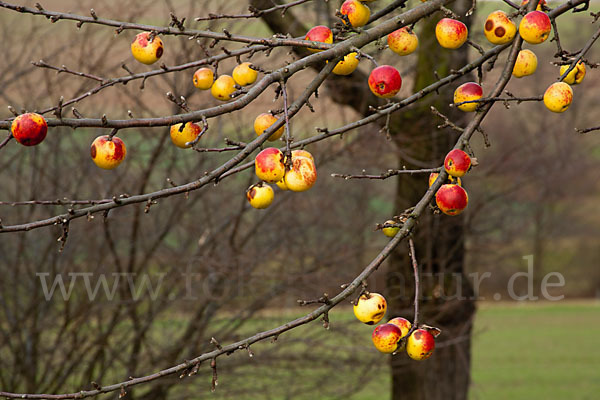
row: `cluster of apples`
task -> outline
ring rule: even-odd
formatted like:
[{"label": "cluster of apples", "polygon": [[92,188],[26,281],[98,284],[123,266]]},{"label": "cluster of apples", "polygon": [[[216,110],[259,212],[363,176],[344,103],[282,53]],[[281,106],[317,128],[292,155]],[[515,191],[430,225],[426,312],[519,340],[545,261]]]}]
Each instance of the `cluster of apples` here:
[{"label": "cluster of apples", "polygon": [[[251,206],[257,209],[263,209],[269,207],[274,199],[274,192],[269,183],[275,184],[282,190],[289,190],[293,192],[301,192],[309,190],[315,183],[317,178],[316,165],[312,154],[304,150],[293,150],[291,153],[291,162],[286,167],[286,157],[282,151],[273,147],[269,147],[259,152],[255,158],[255,170],[256,176],[262,181],[251,186],[246,192],[246,197]],[[279,138],[282,135],[276,131],[269,139],[275,135]],[[263,116],[271,114],[260,114]]]},{"label": "cluster of apples", "polygon": [[[405,347],[409,357],[418,361],[429,358],[433,353],[435,346],[435,336],[427,329],[423,327],[412,330],[412,325],[407,319],[400,317],[395,317],[386,323],[376,326],[372,334],[372,340],[374,345],[377,350],[383,353],[390,354],[403,350]],[[359,321],[369,325],[375,325],[383,319],[387,310],[387,300],[380,294],[366,292],[360,296],[353,309],[354,314]],[[409,333],[411,335],[406,338]]]}]

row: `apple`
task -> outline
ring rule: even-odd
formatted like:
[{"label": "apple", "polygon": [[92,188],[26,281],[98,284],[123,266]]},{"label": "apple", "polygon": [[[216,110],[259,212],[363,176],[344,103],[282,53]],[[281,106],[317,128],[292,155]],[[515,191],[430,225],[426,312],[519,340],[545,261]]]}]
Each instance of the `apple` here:
[{"label": "apple", "polygon": [[396,317],[388,321],[388,324],[392,324],[398,326],[400,329],[402,333],[402,338],[406,336],[410,330],[412,326],[411,322],[406,319],[402,317]]},{"label": "apple", "polygon": [[295,157],[306,157],[310,159],[314,162],[315,161],[314,158],[311,153],[305,150],[292,150],[292,159]]},{"label": "apple", "polygon": [[164,49],[161,39],[156,35],[150,40],[151,32],[143,32],[138,34],[137,34],[135,39],[131,45],[131,52],[135,59],[141,63],[149,65],[155,63],[162,56]]},{"label": "apple", "polygon": [[456,184],[444,184],[439,189],[435,197],[437,206],[444,214],[452,216],[460,214],[468,205],[468,195],[464,188]]},{"label": "apple", "polygon": [[12,135],[17,142],[25,146],[33,146],[42,142],[46,137],[48,128],[46,121],[42,115],[35,113],[26,113],[18,116],[12,121],[11,128]]},{"label": "apple", "polygon": [[[330,44],[333,43],[333,33],[329,28],[325,26],[320,25],[312,28],[308,31],[305,37],[305,40]],[[308,48],[309,51],[314,52],[318,52],[323,50],[320,49]]]},{"label": "apple", "polygon": [[338,62],[332,71],[334,74],[343,76],[348,75],[355,71],[358,66],[359,62],[358,55],[356,52],[351,52],[345,56],[342,60]]},{"label": "apple", "polygon": [[493,44],[499,45],[511,42],[515,37],[517,29],[515,23],[510,20],[504,11],[497,10],[489,14],[484,25],[484,33],[487,39]]},{"label": "apple", "polygon": [[402,336],[402,332],[400,328],[392,323],[387,323],[377,326],[372,333],[372,340],[374,345],[377,350],[383,353],[389,354],[393,353],[398,350],[399,346],[399,342]]},{"label": "apple", "polygon": [[[542,6],[547,4],[545,0],[539,0],[537,7],[536,5],[536,10],[541,11],[542,11]],[[523,0],[521,3],[521,7],[525,6],[528,4],[529,0]]]},{"label": "apple", "polygon": [[231,76],[227,75],[220,75],[217,79],[213,84],[211,88],[211,93],[213,97],[219,100],[223,101],[227,101],[231,99],[231,94],[235,93],[235,81]]},{"label": "apple", "polygon": [[549,86],[545,92],[543,98],[544,105],[551,111],[557,113],[561,113],[567,110],[571,103],[573,99],[573,91],[569,84],[562,82],[556,82]]},{"label": "apple", "polygon": [[[581,83],[584,78],[586,74],[586,70],[585,65],[581,60],[576,65],[562,81],[568,84],[572,85]],[[562,65],[560,68],[560,77],[569,69],[569,65]]]},{"label": "apple", "polygon": [[519,27],[519,34],[525,41],[531,44],[538,44],[544,42],[548,37],[552,28],[550,19],[547,14],[541,11],[531,11],[522,18]]},{"label": "apple", "polygon": [[110,139],[108,135],[103,135],[96,138],[91,145],[90,152],[92,159],[97,166],[103,169],[115,169],[125,159],[127,152],[125,144],[120,138],[116,137]]},{"label": "apple", "polygon": [[[269,113],[262,113],[255,118],[254,125],[254,130],[257,136],[261,135],[271,126],[278,120],[275,116]],[[271,134],[267,140],[270,141],[275,141],[279,139],[283,135],[285,126],[281,126],[281,127]]]},{"label": "apple", "polygon": [[418,45],[418,38],[414,31],[406,27],[404,27],[390,33],[387,37],[387,42],[390,49],[397,54],[403,56],[408,55],[412,53],[417,49]]},{"label": "apple", "polygon": [[269,183],[275,183],[281,180],[285,174],[284,155],[279,149],[271,147],[263,150],[255,157],[255,172],[259,179]]},{"label": "apple", "polygon": [[465,24],[457,20],[449,18],[443,18],[437,23],[435,31],[436,37],[441,46],[448,49],[456,49],[462,46],[466,42],[468,34],[468,30]]},{"label": "apple", "polygon": [[214,75],[212,70],[208,68],[200,68],[196,70],[193,76],[193,83],[196,88],[203,90],[207,90],[211,88],[213,84],[214,80]]},{"label": "apple", "polygon": [[365,26],[368,21],[370,17],[371,13],[369,7],[357,0],[345,0],[340,9],[340,13],[347,16],[350,23],[353,28]]},{"label": "apple", "polygon": [[420,361],[429,358],[432,354],[434,350],[435,346],[435,340],[433,335],[428,331],[424,329],[417,329],[410,335],[407,341],[406,348],[408,356],[414,360]]},{"label": "apple", "polygon": [[317,177],[316,165],[312,156],[308,157],[292,153],[291,168],[285,172],[284,181],[286,188],[295,192],[302,192],[310,189],[315,184]]},{"label": "apple", "polygon": [[[468,82],[461,85],[455,90],[454,95],[454,105],[465,101],[480,100],[483,96],[483,91],[480,85],[474,82]],[[458,105],[457,108],[465,112],[472,112],[476,110],[481,103],[475,102]]]},{"label": "apple", "polygon": [[513,68],[512,76],[519,78],[533,74],[537,70],[538,61],[536,56],[531,50],[525,49],[519,52],[517,59]]},{"label": "apple", "polygon": [[399,71],[390,65],[382,65],[372,70],[368,79],[368,84],[370,89],[377,97],[388,98],[395,96],[400,90],[402,84],[402,80]]},{"label": "apple", "polygon": [[[445,183],[454,184],[458,184],[456,185],[462,186],[462,182],[460,178],[451,176],[452,175],[448,175],[448,176]],[[429,177],[429,187],[431,187],[439,175],[439,173],[431,173]]]},{"label": "apple", "polygon": [[285,183],[285,179],[281,179],[283,180],[276,182],[276,184],[280,189],[285,191],[288,190],[287,184]]},{"label": "apple", "polygon": [[240,64],[234,68],[232,75],[234,80],[238,85],[242,86],[246,86],[251,84],[255,82],[258,76],[258,72],[250,67],[251,63],[247,62],[243,62],[245,63]]},{"label": "apple", "polygon": [[381,294],[375,293],[365,293],[360,296],[357,303],[353,308],[354,314],[358,320],[368,325],[373,325],[381,321],[385,314],[387,307],[387,303],[385,299]]},{"label": "apple", "polygon": [[182,128],[182,123],[176,124],[171,126],[170,131],[170,136],[173,143],[178,147],[183,148],[188,148],[192,146],[185,144],[192,141],[199,135],[202,130],[200,126],[196,124],[191,122],[187,122]]},{"label": "apple", "polygon": [[272,188],[267,184],[261,182],[251,186],[246,192],[246,197],[251,206],[256,209],[263,209],[268,207],[273,202],[274,196],[274,192]]},{"label": "apple", "polygon": [[458,149],[452,149],[446,156],[444,162],[444,167],[446,171],[450,176],[457,177],[462,177],[468,172],[471,167],[471,158],[467,153],[462,150]]},{"label": "apple", "polygon": [[382,228],[382,231],[386,237],[394,237],[400,229],[397,222],[393,220],[388,220],[384,222],[384,226],[387,225],[392,225],[394,226],[389,226]]}]

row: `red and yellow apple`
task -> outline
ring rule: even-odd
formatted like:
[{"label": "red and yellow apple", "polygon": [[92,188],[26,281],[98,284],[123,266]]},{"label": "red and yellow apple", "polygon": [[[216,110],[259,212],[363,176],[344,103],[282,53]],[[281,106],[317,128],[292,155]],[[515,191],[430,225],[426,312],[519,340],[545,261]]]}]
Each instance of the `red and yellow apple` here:
[{"label": "red and yellow apple", "polygon": [[428,331],[424,329],[417,329],[410,335],[407,341],[406,348],[408,356],[414,360],[420,361],[429,358],[432,354],[434,350],[435,346],[435,339],[433,335]]},{"label": "red and yellow apple", "polygon": [[443,18],[437,23],[435,31],[436,37],[441,46],[448,49],[456,49],[462,46],[466,42],[468,35],[468,30],[465,24],[457,20],[449,18]]},{"label": "red and yellow apple", "polygon": [[516,24],[510,20],[504,11],[497,10],[489,14],[484,25],[484,33],[489,42],[496,45],[508,43],[513,40],[516,34],[517,30]]},{"label": "red and yellow apple", "polygon": [[246,86],[251,84],[255,82],[258,76],[258,72],[250,67],[251,63],[247,62],[243,62],[245,63],[240,64],[234,68],[232,75],[233,78],[236,83],[241,86]]},{"label": "red and yellow apple", "polygon": [[396,68],[388,65],[382,65],[372,70],[368,79],[368,84],[370,89],[377,97],[388,98],[395,96],[399,91],[402,84],[402,80],[400,74]]},{"label": "red and yellow apple", "polygon": [[371,13],[369,7],[365,5],[358,0],[345,0],[340,9],[340,13],[343,15],[346,15],[352,27],[361,27],[365,25],[368,21]]},{"label": "red and yellow apple", "polygon": [[[325,26],[320,25],[312,28],[308,31],[306,37],[305,35],[305,40],[310,41],[331,44],[333,43],[333,33],[329,28]],[[318,52],[323,50],[320,49],[308,48],[309,51],[314,52]]]},{"label": "red and yellow apple", "polygon": [[149,65],[155,63],[162,56],[164,49],[162,41],[156,34],[151,40],[151,32],[142,32],[137,35],[131,46],[131,52],[135,59],[141,63]]},{"label": "red and yellow apple", "polygon": [[103,169],[114,169],[125,159],[127,152],[125,144],[120,138],[116,137],[110,139],[108,135],[101,136],[98,136],[93,142],[90,149],[90,154],[92,159],[97,166]]},{"label": "red and yellow apple", "polygon": [[211,93],[213,97],[219,100],[223,101],[227,101],[231,99],[231,95],[235,92],[235,81],[231,76],[227,75],[220,75],[217,79],[213,84],[211,88]]},{"label": "red and yellow apple", "polygon": [[464,188],[456,184],[444,184],[439,189],[435,197],[437,206],[444,214],[452,216],[460,214],[468,205],[468,195]]},{"label": "red and yellow apple", "polygon": [[401,330],[402,334],[402,338],[406,336],[410,330],[412,326],[411,322],[406,319],[402,317],[396,317],[388,321],[389,324],[392,324],[398,326]]},{"label": "red and yellow apple", "polygon": [[178,147],[183,148],[188,148],[192,146],[185,144],[196,139],[202,130],[200,126],[196,124],[191,122],[187,122],[182,128],[182,123],[176,124],[171,126],[170,131],[170,136],[173,143]]},{"label": "red and yellow apple", "polygon": [[513,68],[512,76],[519,78],[533,74],[537,70],[538,61],[536,56],[531,50],[525,49],[519,52],[517,59]]},{"label": "red and yellow apple", "polygon": [[458,149],[452,149],[446,156],[444,162],[444,167],[446,171],[450,176],[457,177],[462,177],[468,172],[471,167],[471,158],[467,153],[462,150]]},{"label": "red and yellow apple", "polygon": [[267,184],[261,182],[251,186],[246,192],[246,197],[251,206],[256,209],[263,209],[268,207],[273,202],[274,196],[274,192],[272,188]]},{"label": "red and yellow apple", "polygon": [[368,325],[373,325],[381,321],[385,314],[387,309],[387,303],[385,299],[381,294],[375,293],[365,293],[360,296],[356,304],[353,308],[354,314],[358,320]]},{"label": "red and yellow apple", "polygon": [[548,37],[552,28],[550,19],[547,14],[541,11],[531,11],[522,18],[519,27],[519,34],[525,41],[531,44],[538,44],[544,42]]},{"label": "red and yellow apple", "polygon": [[295,192],[302,192],[310,189],[315,184],[317,177],[316,164],[315,166],[314,158],[307,151],[301,151],[309,154],[311,157],[300,155],[303,153],[292,153],[292,157],[290,169],[285,172],[284,181],[286,188]]},{"label": "red and yellow apple", "polygon": [[255,157],[255,172],[259,179],[269,183],[275,183],[281,180],[285,176],[284,154],[279,149],[271,147],[263,150]]},{"label": "red and yellow apple", "polygon": [[397,222],[393,220],[386,220],[384,224],[384,228],[383,226],[382,231],[386,237],[394,237],[400,229],[400,228]]},{"label": "red and yellow apple", "polygon": [[[470,101],[477,100],[481,99],[483,95],[483,91],[480,85],[474,82],[468,82],[461,85],[455,90],[454,95],[454,105],[466,101]],[[463,104],[456,106],[461,110],[467,112],[471,112],[475,111],[481,103],[477,102]]]},{"label": "red and yellow apple", "polygon": [[[257,136],[261,135],[278,120],[275,116],[269,113],[262,113],[255,118],[254,125],[254,130]],[[285,126],[281,126],[281,127],[271,134],[267,140],[270,141],[275,141],[279,139],[283,135]]]},{"label": "red and yellow apple", "polygon": [[[545,0],[539,0],[538,3],[537,7],[536,5],[536,10],[541,11],[542,11],[542,6],[547,4]],[[521,7],[527,5],[529,1],[530,0],[523,0],[521,3]]]},{"label": "red and yellow apple", "polygon": [[573,91],[569,84],[562,82],[556,82],[549,86],[545,92],[543,98],[544,105],[551,111],[557,113],[561,113],[567,110],[572,102],[573,98]]},{"label": "red and yellow apple", "polygon": [[[586,74],[586,69],[585,64],[580,60],[573,69],[564,77],[562,81],[568,84],[572,85],[581,83],[584,78]],[[568,69],[570,65],[562,65],[560,68],[560,76],[562,76]]]},{"label": "red and yellow apple", "polygon": [[412,53],[417,49],[418,45],[418,38],[414,31],[406,27],[404,27],[390,33],[387,37],[387,42],[390,49],[395,53],[402,56],[408,55]]},{"label": "red and yellow apple", "polygon": [[[460,186],[462,185],[462,182],[460,178],[451,176],[452,175],[448,175],[448,176],[445,183],[454,184],[456,184]],[[429,177],[429,187],[431,187],[439,175],[439,173],[431,173]]]},{"label": "red and yellow apple", "polygon": [[26,113],[18,116],[12,121],[11,128],[12,135],[17,142],[25,146],[33,146],[42,142],[46,137],[48,128],[46,121],[42,115],[35,113]]},{"label": "red and yellow apple", "polygon": [[358,55],[356,52],[351,52],[345,56],[342,60],[338,62],[332,71],[334,74],[343,76],[348,75],[355,71],[358,66],[359,62]]},{"label": "red and yellow apple", "polygon": [[399,346],[399,342],[402,337],[402,332],[400,328],[396,325],[389,323],[388,323],[377,326],[372,333],[372,340],[374,345],[377,350],[383,353],[389,354],[393,353],[398,350]]},{"label": "red and yellow apple", "polygon": [[214,80],[214,74],[212,69],[206,68],[200,68],[196,70],[193,76],[193,83],[196,88],[203,90],[207,90],[211,88],[213,84]]}]

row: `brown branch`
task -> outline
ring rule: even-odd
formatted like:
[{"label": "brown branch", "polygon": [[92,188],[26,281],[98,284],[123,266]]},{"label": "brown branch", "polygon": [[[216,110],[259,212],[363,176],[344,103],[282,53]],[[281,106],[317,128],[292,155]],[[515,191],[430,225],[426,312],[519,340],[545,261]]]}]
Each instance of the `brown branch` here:
[{"label": "brown branch", "polygon": [[411,330],[417,329],[419,322],[419,307],[420,285],[419,272],[418,263],[416,257],[415,246],[412,237],[408,240],[409,244],[409,253],[413,269],[414,279],[415,285],[414,308],[414,318]]},{"label": "brown branch", "polygon": [[433,173],[441,171],[441,167],[437,167],[439,168],[435,168],[412,170],[405,169],[395,170],[390,169],[386,172],[378,175],[369,175],[365,174],[357,175],[353,175],[334,173],[331,174],[332,177],[342,178],[346,180],[353,179],[370,179],[383,180],[393,176],[404,174],[411,174],[409,175],[418,174]]},{"label": "brown branch", "polygon": [[197,21],[207,21],[221,19],[244,19],[257,18],[261,16],[278,10],[282,10],[282,15],[284,15],[287,10],[295,6],[308,2],[313,0],[297,0],[292,2],[271,7],[271,8],[259,10],[251,6],[249,8],[250,13],[246,14],[215,14],[209,13],[207,17],[198,17],[194,19]]}]

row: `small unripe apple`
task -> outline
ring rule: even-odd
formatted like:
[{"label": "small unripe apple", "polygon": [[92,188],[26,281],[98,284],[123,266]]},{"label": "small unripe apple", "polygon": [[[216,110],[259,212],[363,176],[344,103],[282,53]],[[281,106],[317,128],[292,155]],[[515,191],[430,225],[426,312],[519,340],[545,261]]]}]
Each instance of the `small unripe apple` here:
[{"label": "small unripe apple", "polygon": [[384,316],[387,309],[387,303],[385,299],[381,294],[375,293],[371,293],[367,294],[362,294],[359,298],[357,304],[353,308],[354,314],[358,320],[368,325],[373,325],[381,321]]},{"label": "small unripe apple", "polygon": [[[462,182],[460,178],[451,176],[452,175],[448,175],[448,176],[445,183],[454,184],[458,184],[456,185],[462,186]],[[429,177],[429,187],[431,187],[439,175],[439,173],[431,173]]]},{"label": "small unripe apple", "polygon": [[408,356],[414,360],[420,361],[429,358],[432,354],[434,350],[435,346],[435,339],[433,335],[428,331],[424,329],[417,329],[410,335],[407,341],[406,348]]},{"label": "small unripe apple", "polygon": [[[544,0],[539,0],[538,3],[537,7],[536,5],[536,10],[541,11],[542,11],[542,5],[546,5],[546,1]],[[527,5],[529,1],[530,0],[523,0],[521,3],[521,7]]]},{"label": "small unripe apple", "polygon": [[46,137],[48,128],[46,121],[42,115],[35,113],[26,113],[18,116],[12,121],[11,130],[13,136],[17,142],[25,146],[33,146],[42,142]]},{"label": "small unripe apple", "polygon": [[[454,105],[466,101],[480,100],[483,96],[483,90],[480,85],[474,82],[468,82],[461,85],[455,90],[454,95]],[[460,110],[467,112],[471,112],[475,111],[478,107],[480,103],[476,102],[462,104],[457,106]]]},{"label": "small unripe apple", "polygon": [[389,226],[382,228],[382,231],[386,237],[394,237],[400,229],[396,221],[392,220],[388,220],[386,221],[385,221],[384,225],[397,225],[395,226]]},{"label": "small unripe apple", "polygon": [[[275,123],[278,119],[270,113],[262,113],[255,118],[254,125],[254,130],[258,137],[264,133],[265,129],[266,130]],[[279,139],[283,135],[285,126],[282,126],[274,132],[269,136],[268,141],[275,141]]]},{"label": "small unripe apple", "polygon": [[[584,78],[586,74],[586,69],[585,64],[580,60],[576,65],[567,75],[562,81],[568,84],[572,85],[581,83]],[[560,77],[569,69],[569,65],[562,65],[560,68]]]},{"label": "small unripe apple", "polygon": [[462,177],[468,172],[471,167],[471,158],[467,153],[462,150],[458,149],[452,149],[446,156],[444,162],[444,168],[448,174],[454,177]]},{"label": "small unripe apple", "polygon": [[468,205],[468,195],[464,188],[456,184],[443,184],[435,195],[437,207],[445,214],[452,216],[460,214]]},{"label": "small unripe apple", "polygon": [[290,169],[285,172],[285,177],[284,179],[286,187],[290,190],[296,192],[302,192],[310,189],[315,184],[317,177],[316,165],[312,156],[310,157],[300,156],[292,154],[292,160]]},{"label": "small unripe apple", "polygon": [[512,75],[518,78],[525,76],[531,75],[537,70],[538,61],[536,56],[531,50],[525,49],[519,52],[517,59],[513,68]]},{"label": "small unripe apple", "polygon": [[342,60],[338,62],[332,71],[334,74],[343,76],[348,75],[355,71],[359,64],[359,60],[357,57],[358,54],[355,52],[351,52],[345,56]]},{"label": "small unripe apple", "polygon": [[[304,40],[331,44],[333,43],[333,33],[329,28],[325,26],[320,25],[314,27],[309,30]],[[308,48],[309,51],[314,52],[318,52],[323,50],[320,49]]]},{"label": "small unripe apple", "polygon": [[192,146],[185,144],[192,141],[199,135],[202,130],[200,126],[196,124],[191,122],[187,122],[181,130],[182,125],[181,123],[171,126],[170,131],[170,136],[173,143],[178,147],[183,148],[188,148]]},{"label": "small unripe apple", "polygon": [[397,54],[403,56],[408,55],[412,53],[417,49],[418,45],[418,38],[414,31],[406,27],[404,27],[390,33],[387,37],[387,42],[390,49]]},{"label": "small unripe apple", "polygon": [[155,35],[150,42],[151,32],[142,32],[137,35],[131,46],[131,52],[135,59],[141,63],[149,65],[155,63],[162,56],[164,49],[161,39]]},{"label": "small unripe apple", "polygon": [[456,49],[462,46],[466,42],[468,34],[468,30],[465,24],[457,20],[449,18],[443,18],[437,23],[435,31],[436,37],[441,46],[448,49]]},{"label": "small unripe apple", "polygon": [[552,28],[550,19],[547,14],[541,11],[532,11],[525,15],[520,22],[519,29],[520,36],[527,42],[531,44],[538,44],[544,42],[548,37]]},{"label": "small unripe apple", "polygon": [[368,21],[370,17],[371,13],[369,7],[357,0],[345,0],[340,9],[340,13],[347,16],[350,23],[352,27],[361,27],[365,25]]},{"label": "small unripe apple", "polygon": [[401,328],[393,324],[387,323],[377,326],[372,333],[372,340],[374,345],[377,350],[383,353],[389,354],[393,353],[398,350],[400,340],[402,336]]},{"label": "small unripe apple", "polygon": [[255,172],[259,179],[269,183],[275,183],[281,180],[285,176],[284,154],[279,149],[271,147],[263,150],[255,157]]},{"label": "small unripe apple", "polygon": [[212,70],[208,68],[200,68],[196,70],[193,76],[193,83],[196,88],[203,90],[207,90],[211,88],[213,84],[214,80],[214,74]]},{"label": "small unripe apple", "polygon": [[251,206],[256,209],[263,209],[268,207],[273,202],[274,196],[274,192],[272,188],[267,184],[261,182],[250,187],[246,192],[246,197]]},{"label": "small unripe apple", "polygon": [[562,113],[568,109],[573,99],[573,91],[571,87],[567,83],[563,82],[556,82],[549,86],[544,94],[543,99],[544,105],[551,111],[557,113]]},{"label": "small unripe apple", "polygon": [[246,86],[251,84],[255,82],[258,76],[258,72],[250,67],[251,63],[247,62],[243,62],[245,63],[240,64],[234,68],[232,75],[234,80],[238,85],[242,86]]},{"label": "small unripe apple", "polygon": [[92,159],[97,166],[103,169],[114,169],[125,159],[127,152],[124,142],[119,137],[114,137],[110,141],[108,135],[104,135],[96,138],[93,142],[90,149],[90,154]]},{"label": "small unripe apple", "polygon": [[377,97],[388,98],[395,96],[399,91],[402,84],[402,80],[400,74],[396,68],[388,65],[382,65],[372,70],[368,79],[368,84],[370,89]]},{"label": "small unripe apple", "polygon": [[227,101],[231,99],[231,94],[235,93],[235,81],[231,76],[227,75],[220,75],[217,79],[213,84],[211,88],[211,92],[212,96],[219,100],[223,101]]},{"label": "small unripe apple", "polygon": [[496,45],[508,43],[514,39],[517,29],[515,23],[510,20],[504,11],[497,10],[488,15],[484,25],[484,33],[486,37],[491,43]]}]

